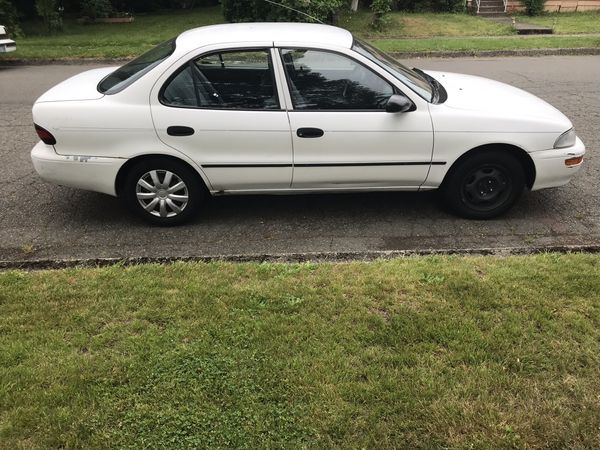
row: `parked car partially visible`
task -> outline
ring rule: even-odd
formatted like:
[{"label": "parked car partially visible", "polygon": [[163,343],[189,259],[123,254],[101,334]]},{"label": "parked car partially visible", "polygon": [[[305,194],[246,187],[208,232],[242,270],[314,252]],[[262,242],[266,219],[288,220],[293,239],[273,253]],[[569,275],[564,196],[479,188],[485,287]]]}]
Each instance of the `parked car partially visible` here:
[{"label": "parked car partially visible", "polygon": [[14,40],[11,39],[10,40],[5,27],[6,26],[0,25],[0,53],[4,53],[11,52],[16,50],[16,44]]}]

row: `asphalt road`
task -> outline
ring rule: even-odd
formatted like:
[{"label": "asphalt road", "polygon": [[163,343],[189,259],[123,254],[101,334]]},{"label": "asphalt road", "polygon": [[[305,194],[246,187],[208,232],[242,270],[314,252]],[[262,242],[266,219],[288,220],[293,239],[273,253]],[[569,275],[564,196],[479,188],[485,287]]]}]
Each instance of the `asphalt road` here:
[{"label": "asphalt road", "polygon": [[201,216],[189,225],[168,229],[151,227],[133,217],[113,197],[46,184],[35,175],[28,154],[36,140],[30,112],[33,101],[50,86],[73,74],[91,68],[87,66],[0,67],[0,230],[0,261],[126,257],[175,257],[323,252],[358,252],[383,250],[450,249],[600,244],[600,159],[594,154],[600,143],[600,56],[430,60],[407,61],[411,66],[481,75],[521,87],[547,100],[569,116],[589,150],[585,165],[577,178],[566,187],[525,194],[519,204],[504,218],[490,221],[469,221],[455,218],[438,207],[434,193],[388,193],[282,196],[223,197],[210,200]]}]

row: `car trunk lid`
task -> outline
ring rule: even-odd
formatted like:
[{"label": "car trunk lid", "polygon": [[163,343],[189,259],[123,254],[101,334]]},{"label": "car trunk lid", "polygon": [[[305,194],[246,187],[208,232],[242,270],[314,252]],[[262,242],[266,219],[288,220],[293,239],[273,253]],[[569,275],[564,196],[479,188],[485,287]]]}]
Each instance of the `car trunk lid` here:
[{"label": "car trunk lid", "polygon": [[98,91],[97,87],[101,80],[114,71],[117,67],[109,67],[89,70],[74,76],[60,83],[49,90],[39,97],[36,103],[66,101],[77,101],[96,100],[105,96]]}]

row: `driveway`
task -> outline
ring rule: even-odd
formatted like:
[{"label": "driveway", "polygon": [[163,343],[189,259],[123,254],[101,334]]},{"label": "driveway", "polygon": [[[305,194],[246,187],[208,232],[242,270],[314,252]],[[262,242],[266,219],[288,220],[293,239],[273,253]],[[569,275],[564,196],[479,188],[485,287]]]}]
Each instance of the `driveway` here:
[{"label": "driveway", "polygon": [[174,257],[322,252],[356,252],[386,250],[452,249],[600,244],[600,161],[593,152],[600,144],[600,56],[555,56],[534,58],[452,59],[427,59],[408,61],[411,66],[480,75],[513,84],[546,99],[570,117],[589,151],[583,170],[571,184],[565,187],[525,194],[519,204],[504,218],[490,221],[468,221],[453,217],[438,207],[435,193],[381,193],[324,195],[224,197],[212,199],[206,206],[204,213],[189,225],[168,229],[150,227],[129,215],[116,198],[47,184],[35,176],[28,153],[36,141],[30,111],[35,98],[54,83],[92,66],[0,67],[0,177],[3,181],[0,199],[0,260],[56,259],[122,257]]}]

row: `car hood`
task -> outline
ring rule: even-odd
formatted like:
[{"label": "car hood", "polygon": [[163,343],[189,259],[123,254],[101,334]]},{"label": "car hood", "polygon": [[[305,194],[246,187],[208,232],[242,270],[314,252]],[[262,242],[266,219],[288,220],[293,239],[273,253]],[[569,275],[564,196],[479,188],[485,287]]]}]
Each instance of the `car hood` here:
[{"label": "car hood", "polygon": [[547,121],[556,125],[558,131],[564,131],[573,126],[568,118],[557,109],[548,103],[532,94],[518,88],[493,80],[481,77],[454,73],[431,71],[425,71],[440,82],[447,91],[448,97],[444,105],[450,108],[468,111],[479,112],[487,115],[526,119],[528,118]]},{"label": "car hood", "polygon": [[56,85],[39,97],[36,103],[66,101],[74,101],[93,100],[102,98],[104,95],[97,90],[98,83],[109,74],[116,70],[116,67],[103,68],[90,70],[74,76]]}]

